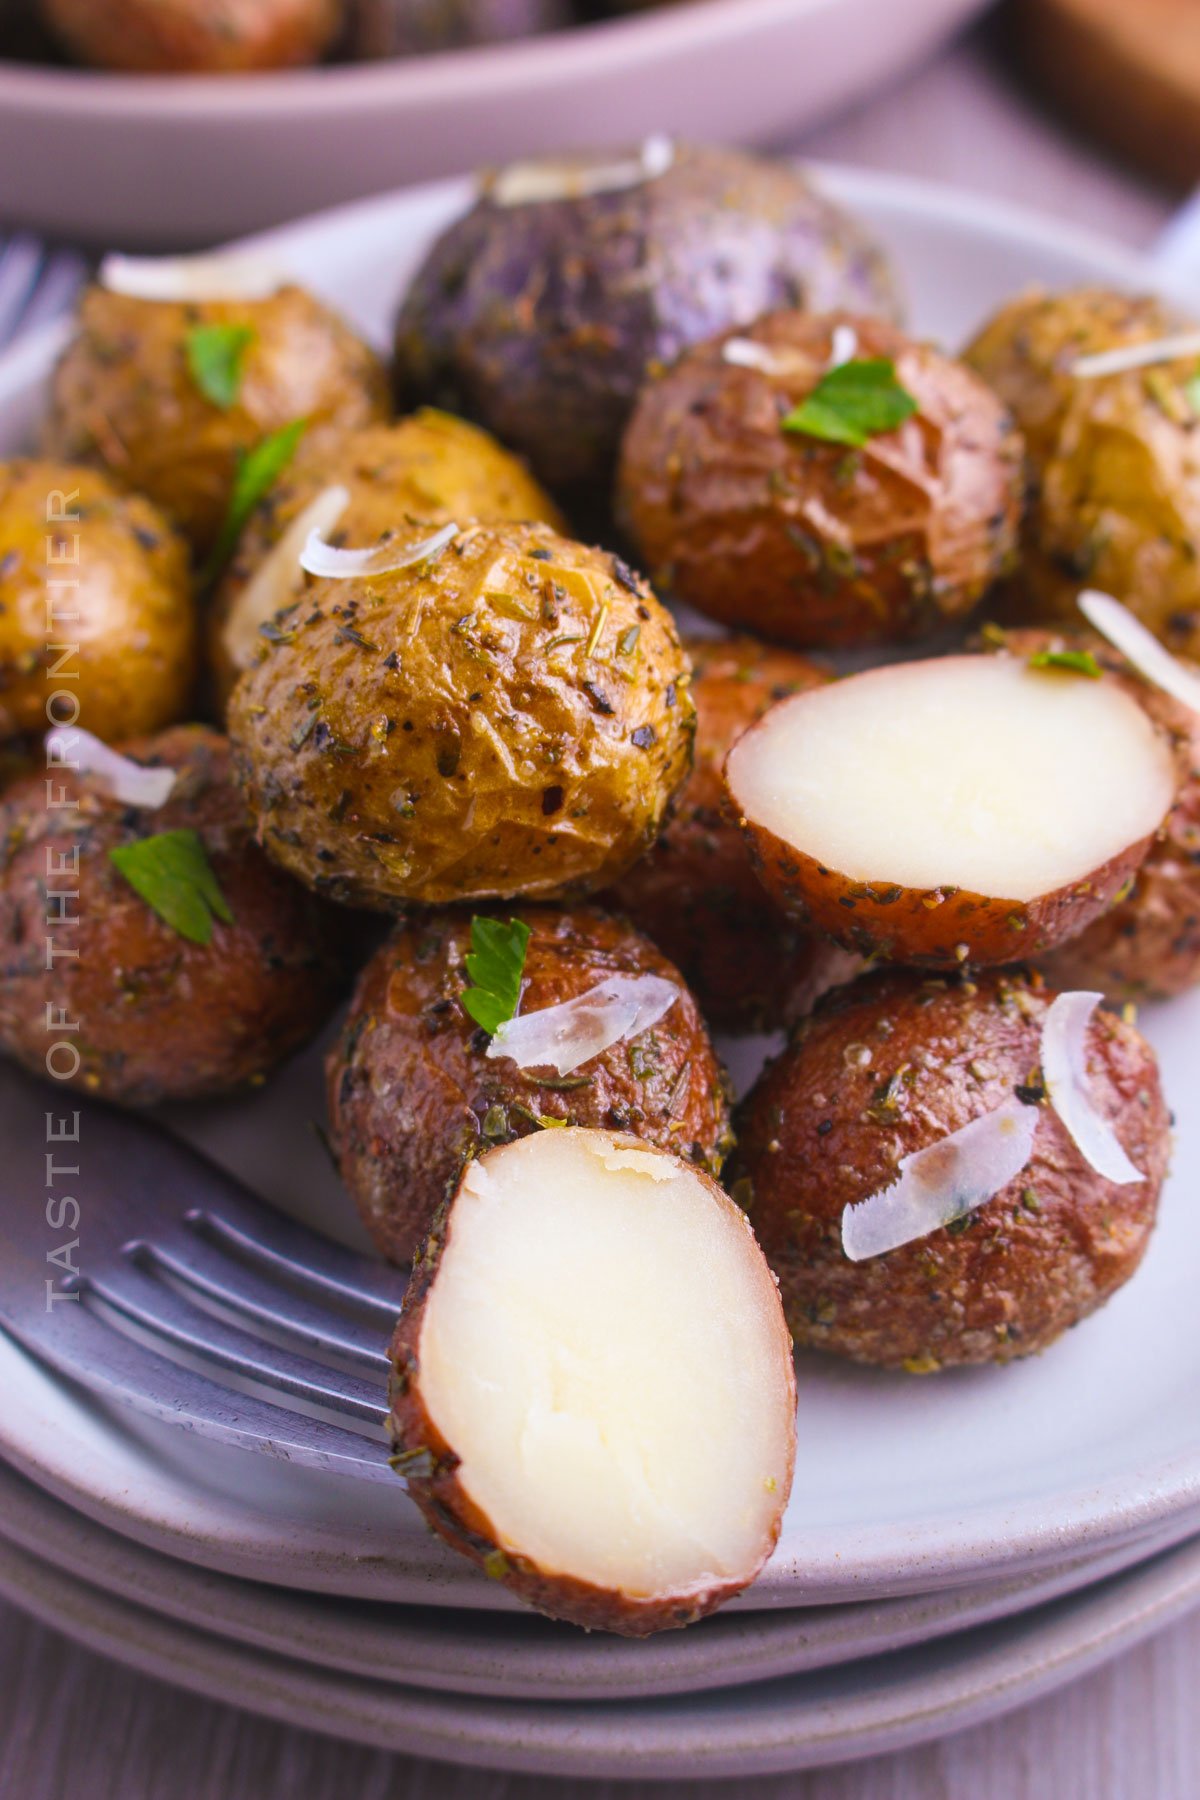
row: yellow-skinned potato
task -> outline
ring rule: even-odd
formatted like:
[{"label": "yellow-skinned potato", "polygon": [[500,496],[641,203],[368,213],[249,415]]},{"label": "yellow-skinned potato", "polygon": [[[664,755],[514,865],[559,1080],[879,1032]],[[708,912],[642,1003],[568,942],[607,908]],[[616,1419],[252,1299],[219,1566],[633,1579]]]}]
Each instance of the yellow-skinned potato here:
[{"label": "yellow-skinned potato", "polygon": [[1076,377],[1070,370],[1076,360],[1195,328],[1161,301],[1095,288],[1056,294],[1036,292],[1012,300],[986,324],[963,355],[1011,408],[1026,438],[1031,492],[1024,528],[1022,577],[1012,593],[1014,614],[1031,620],[1076,623],[1075,599],[1081,587],[1097,587],[1118,597],[1176,652],[1200,661],[1200,435],[1189,389],[1198,361],[1194,354],[1101,377]]},{"label": "yellow-skinned potato", "polygon": [[208,614],[208,652],[219,699],[224,703],[238,675],[256,660],[262,624],[305,590],[306,578],[297,561],[309,523],[321,525],[322,497],[332,489],[345,490],[344,505],[332,498],[327,536],[337,544],[372,544],[405,519],[438,524],[454,519],[537,521],[565,530],[561,513],[521,461],[484,431],[449,414],[428,407],[392,425],[373,426],[299,452],[294,463],[261,501],[245,528]]},{"label": "yellow-skinned potato", "polygon": [[339,0],[99,0],[39,0],[45,22],[71,53],[86,64],[114,70],[153,74],[227,74],[303,65],[317,61],[334,40],[343,19]]},{"label": "yellow-skinned potato", "polygon": [[[377,357],[335,313],[298,286],[284,286],[264,299],[149,300],[93,284],[82,298],[76,332],[55,368],[45,442],[54,455],[103,467],[121,484],[150,496],[181,528],[200,554],[210,549],[225,519],[239,457],[293,421],[306,419],[305,440],[310,447],[328,435],[384,419],[390,411],[385,374]],[[192,366],[199,332],[245,333],[230,405],[206,393]]]},{"label": "yellow-skinned potato", "polygon": [[766,886],[790,915],[864,955],[933,966],[1004,963],[1043,953],[1083,930],[1109,907],[1145,858],[1176,797],[1178,774],[1175,745],[1119,683],[1092,681],[1030,666],[1022,657],[963,655],[878,668],[780,701],[736,743],[726,762],[727,784]]},{"label": "yellow-skinned potato", "polygon": [[99,471],[46,461],[19,461],[0,466],[0,741],[43,732],[50,723],[73,723],[70,700],[59,703],[50,719],[46,700],[57,688],[79,700],[78,724],[105,740],[156,730],[185,715],[196,672],[196,622],[184,544],[157,509],[138,495],[125,495]]},{"label": "yellow-skinned potato", "polygon": [[[518,896],[552,900],[598,890],[617,878],[657,838],[670,800],[690,769],[695,716],[687,685],[689,668],[673,623],[647,586],[618,560],[534,525],[474,524],[419,562],[356,579],[321,579],[292,613],[279,615],[258,664],[241,677],[230,702],[229,724],[243,784],[267,852],[304,881],[343,900],[388,911],[402,903],[439,904]],[[416,534],[394,545],[399,556],[431,541]]]}]

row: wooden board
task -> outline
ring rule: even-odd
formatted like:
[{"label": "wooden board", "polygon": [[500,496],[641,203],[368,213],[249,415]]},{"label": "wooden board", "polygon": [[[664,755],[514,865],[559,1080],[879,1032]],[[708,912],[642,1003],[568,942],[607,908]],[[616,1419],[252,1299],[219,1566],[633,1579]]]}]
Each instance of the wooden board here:
[{"label": "wooden board", "polygon": [[1200,181],[1200,0],[1015,0],[1012,23],[1018,54],[1040,88],[1071,120],[1158,177],[1187,188]]}]

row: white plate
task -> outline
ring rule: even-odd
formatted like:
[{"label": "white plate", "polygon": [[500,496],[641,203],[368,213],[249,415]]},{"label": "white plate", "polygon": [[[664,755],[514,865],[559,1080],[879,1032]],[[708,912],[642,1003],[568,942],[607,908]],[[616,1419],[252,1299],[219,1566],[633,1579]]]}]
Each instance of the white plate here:
[{"label": "white plate", "polygon": [[[998,1579],[1109,1548],[1200,1512],[1200,1337],[1195,1324],[1200,1271],[1200,1113],[1195,1104],[1200,994],[1145,1013],[1180,1118],[1175,1163],[1155,1241],[1137,1278],[1103,1310],[1040,1358],[1002,1370],[965,1371],[920,1381],[808,1357],[800,1366],[798,1477],[777,1553],[742,1606],[756,1608],[866,1599]],[[137,1438],[38,1373],[8,1345],[0,1345],[0,1453],[83,1511],[130,1536],[225,1571],[347,1595],[484,1607],[510,1604],[507,1594],[430,1541],[409,1508],[380,1484],[352,1484],[233,1451],[220,1455],[164,1428]],[[1149,270],[1119,249],[1027,213],[898,178],[825,170],[825,185],[882,232],[901,262],[918,328],[955,343],[996,303],[1030,281],[1150,283]],[[373,336],[382,337],[399,289],[428,236],[465,201],[461,184],[443,184],[311,221],[266,240],[311,284],[339,300]],[[190,1130],[255,1186],[340,1231],[347,1228],[347,1204],[295,1122],[320,1110],[317,1084],[303,1063],[262,1094],[190,1115]],[[36,418],[52,345],[45,337],[0,364],[0,454],[16,448]]]},{"label": "white plate", "polygon": [[209,242],[394,186],[568,145],[603,145],[660,130],[703,138],[761,142],[799,131],[913,63],[987,2],[982,0],[694,0],[532,40],[446,55],[249,77],[187,78],[131,77],[0,63],[0,217],[79,240],[154,245]]},{"label": "white plate", "polygon": [[642,1644],[579,1631],[523,1612],[512,1616],[306,1595],[202,1570],[129,1542],[60,1503],[0,1464],[0,1537],[85,1582],[201,1631],[332,1671],[439,1691],[538,1701],[622,1700],[720,1689],[820,1669],[909,1647],[1028,1610],[1145,1561],[1176,1539],[1126,1542],[1105,1555],[979,1587],[870,1603],[714,1617],[685,1632],[664,1633]]},{"label": "white plate", "polygon": [[678,1698],[592,1704],[527,1703],[430,1692],[317,1669],[202,1633],[131,1605],[0,1540],[0,1593],[101,1653],[204,1695],[292,1724],[392,1750],[480,1766],[577,1777],[747,1777],[868,1757],[943,1736],[1026,1703],[1091,1670],[1200,1603],[1200,1544],[1170,1551],[1138,1570],[1016,1618],[885,1657],[751,1686]]}]

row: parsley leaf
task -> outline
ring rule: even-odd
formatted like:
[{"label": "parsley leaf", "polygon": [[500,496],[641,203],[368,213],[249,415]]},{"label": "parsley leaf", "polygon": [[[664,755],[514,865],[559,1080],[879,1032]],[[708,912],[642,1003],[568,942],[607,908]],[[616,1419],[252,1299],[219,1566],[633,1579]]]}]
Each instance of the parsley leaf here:
[{"label": "parsley leaf", "polygon": [[259,442],[253,449],[240,455],[225,519],[201,576],[201,586],[209,586],[220,573],[251,514],[259,502],[279,478],[292,460],[307,427],[307,420],[302,418],[293,421]]},{"label": "parsley leaf", "polygon": [[205,946],[211,939],[214,918],[231,924],[233,916],[210,867],[201,839],[195,830],[178,828],[110,849],[110,859],[123,877],[168,926],[190,941]]},{"label": "parsley leaf", "polygon": [[502,1024],[515,1016],[519,1000],[530,927],[513,918],[507,925],[496,919],[474,916],[471,922],[471,952],[465,959],[467,972],[474,985],[465,989],[462,995],[463,1006],[473,1020],[492,1036]]},{"label": "parsley leaf", "polygon": [[253,327],[224,323],[195,326],[187,333],[185,349],[189,372],[198,390],[217,407],[226,411],[233,407],[239,397],[245,357],[256,335]]},{"label": "parsley leaf", "polygon": [[898,382],[893,361],[889,358],[853,359],[828,370],[805,399],[782,420],[782,429],[857,448],[863,447],[872,436],[898,426],[918,410],[918,403]]},{"label": "parsley leaf", "polygon": [[1092,651],[1064,650],[1042,650],[1029,657],[1029,667],[1036,669],[1055,669],[1067,671],[1093,679],[1099,679],[1103,673]]}]

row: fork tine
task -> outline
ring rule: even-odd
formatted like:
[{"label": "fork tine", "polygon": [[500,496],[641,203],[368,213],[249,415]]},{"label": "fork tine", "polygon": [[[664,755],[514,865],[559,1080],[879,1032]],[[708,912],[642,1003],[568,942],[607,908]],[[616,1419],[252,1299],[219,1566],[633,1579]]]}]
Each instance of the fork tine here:
[{"label": "fork tine", "polygon": [[360,1257],[255,1203],[251,1217],[245,1209],[227,1201],[217,1208],[194,1209],[185,1214],[186,1223],[199,1235],[253,1267],[277,1279],[281,1284],[350,1304],[390,1327],[395,1324],[406,1282],[398,1271],[369,1265]]},{"label": "fork tine", "polygon": [[7,240],[0,254],[0,343],[6,343],[16,335],[22,316],[38,278],[44,260],[44,248],[37,239],[26,233],[17,233]]},{"label": "fork tine", "polygon": [[155,1350],[177,1364],[172,1349],[277,1393],[283,1406],[288,1399],[338,1412],[381,1429],[387,1406],[384,1380],[366,1381],[294,1353],[273,1354],[273,1346],[181,1300],[175,1289],[148,1271],[137,1256],[129,1256],[109,1267],[101,1276],[90,1276],[83,1282],[83,1302],[89,1308],[98,1300],[118,1314],[122,1322],[152,1336]]},{"label": "fork tine", "polygon": [[70,310],[88,275],[88,264],[85,258],[73,251],[55,250],[49,255],[31,292],[17,328],[22,334],[37,329]]}]

